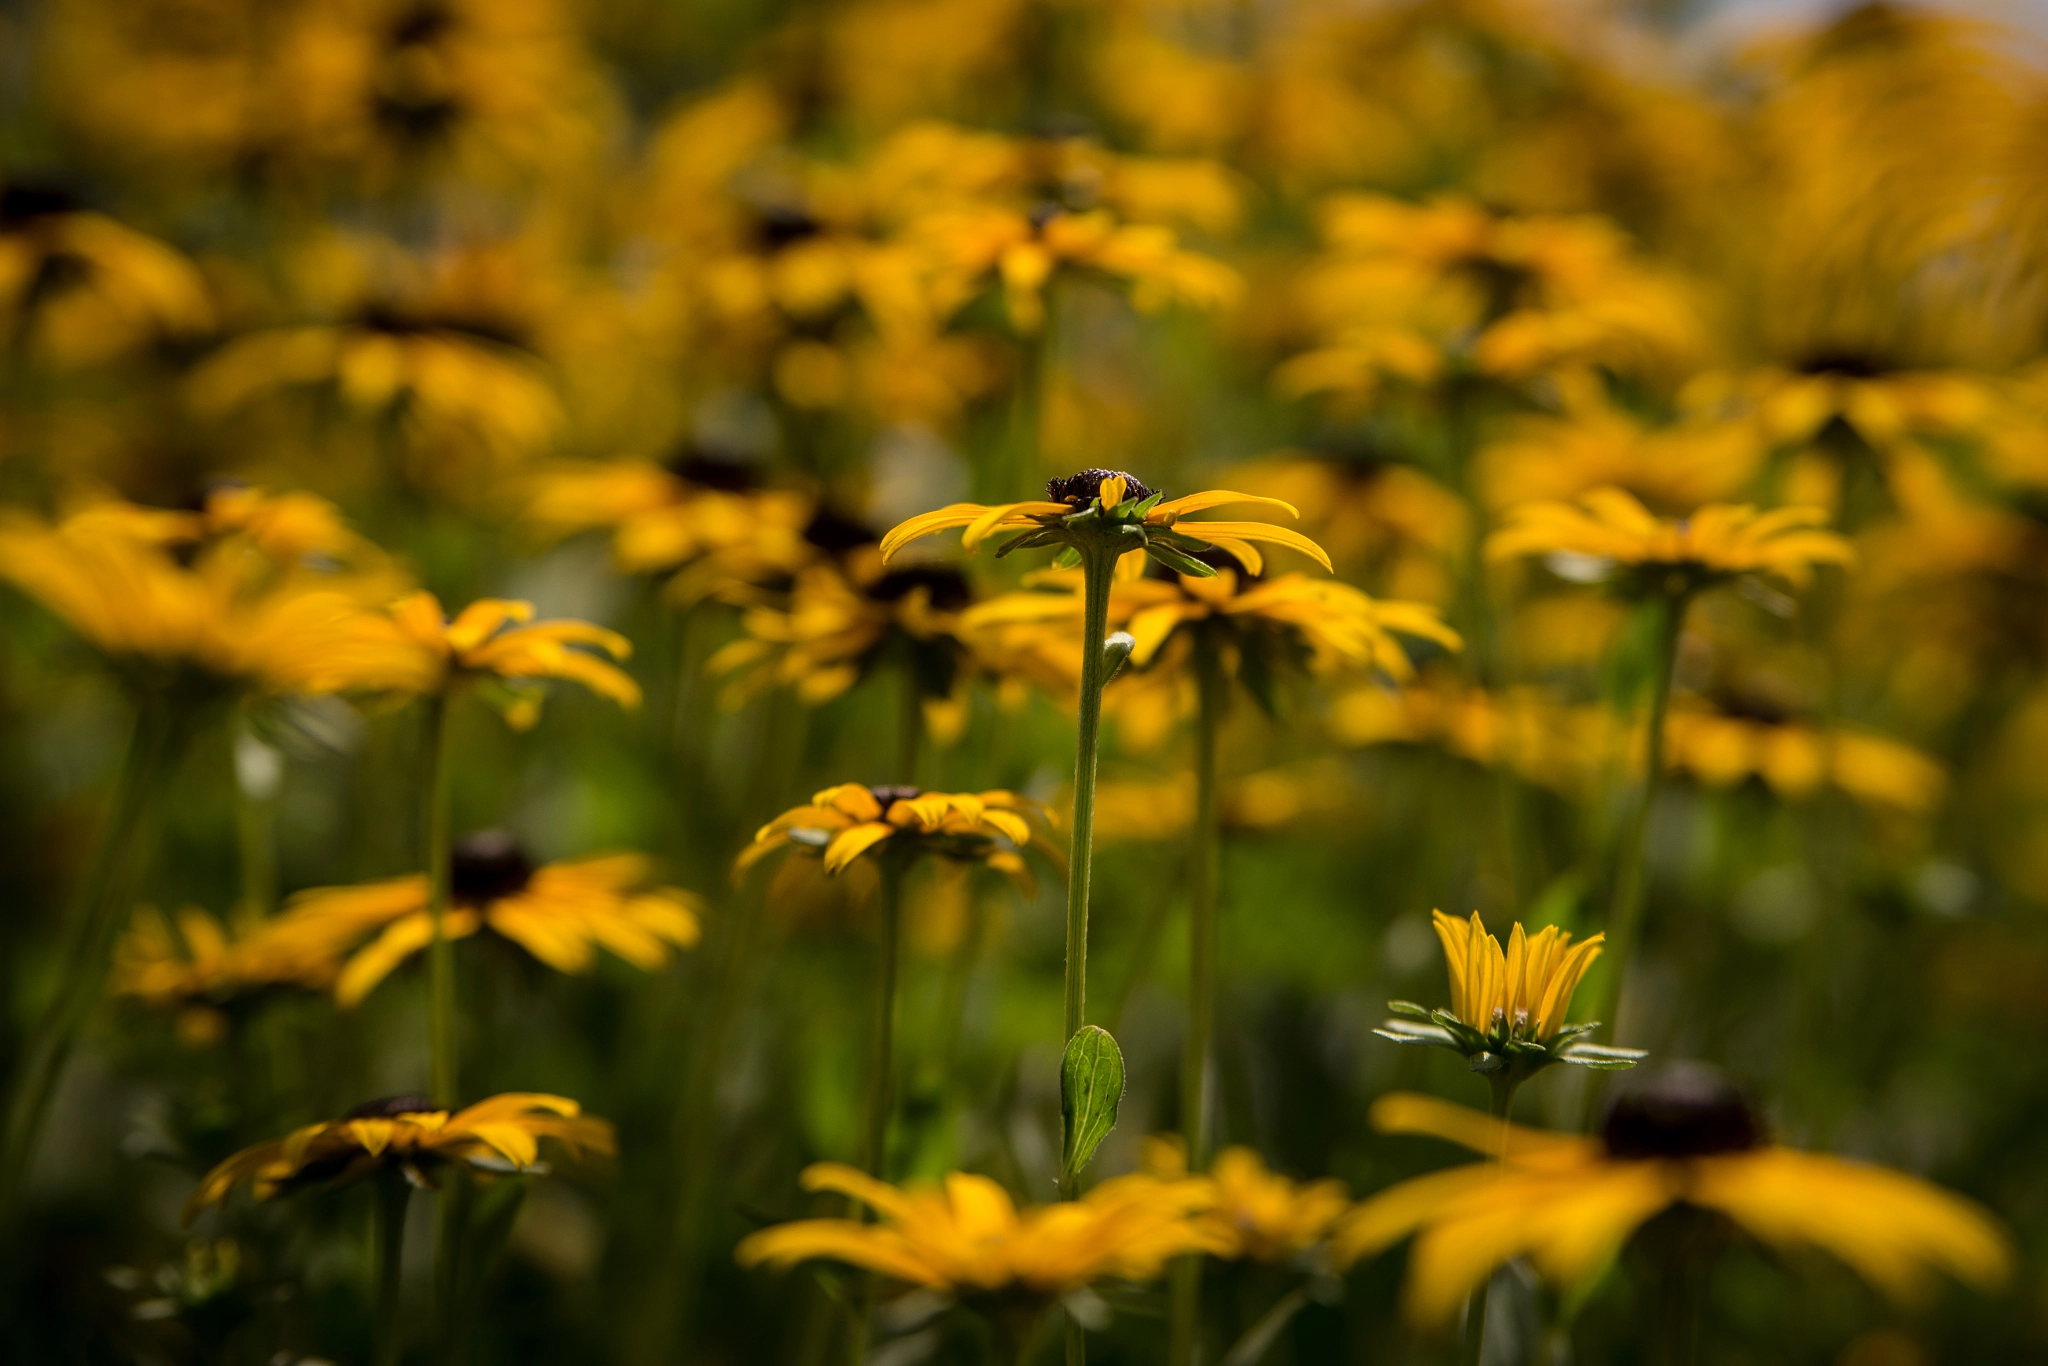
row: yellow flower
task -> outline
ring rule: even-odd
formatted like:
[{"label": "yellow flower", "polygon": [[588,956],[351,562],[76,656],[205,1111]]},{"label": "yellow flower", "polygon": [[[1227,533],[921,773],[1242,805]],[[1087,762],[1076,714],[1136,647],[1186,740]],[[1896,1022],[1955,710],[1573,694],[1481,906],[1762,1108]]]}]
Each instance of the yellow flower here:
[{"label": "yellow flower", "polygon": [[187,339],[211,328],[215,317],[200,273],[175,250],[99,214],[76,210],[63,195],[26,186],[0,188],[0,334],[24,344],[30,351],[64,367],[98,364],[157,339]]},{"label": "yellow flower", "polygon": [[257,921],[230,927],[197,907],[185,907],[169,918],[151,906],[141,906],[116,946],[109,988],[113,994],[137,998],[151,1008],[173,1013],[179,1038],[194,1047],[213,1044],[226,1034],[228,1021],[221,1009],[277,987],[325,993],[332,985],[341,968],[339,957],[316,944],[296,943],[267,931],[276,921]]},{"label": "yellow flower", "polygon": [[[1337,822],[1359,807],[1363,795],[1350,768],[1338,758],[1324,758],[1261,770],[1224,781],[1219,796],[1221,824],[1226,831],[1269,833],[1315,817]],[[1105,842],[1173,841],[1183,838],[1194,821],[1197,788],[1192,773],[1184,771],[1172,777],[1154,780],[1102,780],[1096,790],[1095,823],[1097,838]]]},{"label": "yellow flower", "polygon": [[892,657],[907,670],[931,719],[964,721],[964,710],[953,702],[962,693],[967,652],[956,637],[959,612],[970,603],[973,590],[957,570],[932,564],[886,569],[871,542],[850,551],[837,562],[815,564],[798,573],[785,606],[762,603],[748,609],[741,619],[746,636],[726,645],[707,662],[708,673],[739,675],[726,691],[729,706],[774,685],[793,687],[805,705],[818,705],[842,694],[881,660]]},{"label": "yellow flower", "polygon": [[1495,1267],[1521,1256],[1562,1288],[1584,1287],[1602,1271],[1634,1230],[1665,1209],[1681,1204],[1719,1212],[1765,1243],[1784,1250],[1807,1245],[1829,1251],[1888,1294],[1911,1299],[1924,1291],[1936,1269],[1987,1289],[2005,1279],[2012,1257],[2007,1237],[1986,1211],[1920,1180],[1876,1166],[1770,1144],[1745,1100],[1715,1072],[1686,1068],[1624,1096],[1611,1108],[1598,1138],[1581,1138],[1507,1125],[1445,1102],[1406,1093],[1383,1097],[1373,1108],[1374,1123],[1384,1132],[1431,1134],[1496,1158],[1398,1184],[1362,1203],[1339,1228],[1335,1242],[1344,1261],[1367,1256],[1415,1234],[1404,1307],[1417,1323],[1443,1323]]},{"label": "yellow flower", "polygon": [[1586,1044],[1578,1037],[1599,1027],[1597,1023],[1565,1024],[1572,994],[1602,949],[1604,933],[1573,944],[1571,933],[1550,925],[1532,936],[1517,921],[1505,953],[1497,938],[1487,933],[1477,911],[1464,923],[1435,910],[1432,919],[1446,956],[1452,1004],[1449,1010],[1430,1010],[1410,1002],[1390,1001],[1389,1008],[1399,1017],[1374,1032],[1398,1043],[1443,1047],[1467,1057],[1474,1071],[1518,1081],[1550,1064],[1563,1062],[1607,1071],[1631,1067],[1645,1055],[1640,1050]]},{"label": "yellow flower", "polygon": [[[1295,649],[1305,650],[1308,667],[1318,673],[1376,670],[1401,681],[1415,672],[1397,634],[1430,640],[1449,650],[1461,648],[1460,637],[1441,623],[1435,609],[1424,604],[1380,601],[1347,584],[1290,573],[1270,579],[1257,579],[1258,553],[1248,545],[1250,574],[1215,565],[1209,578],[1176,573],[1169,578],[1128,578],[1112,586],[1109,622],[1134,637],[1129,662],[1138,669],[1151,665],[1177,631],[1187,631],[1201,642],[1198,648],[1265,654],[1263,665],[1275,664]],[[1020,624],[1058,624],[1072,627],[1074,667],[1078,681],[1080,624],[1083,607],[1079,574],[1051,570],[1036,577],[1036,582],[1069,590],[1061,593],[1023,592],[1004,595],[969,609],[962,617],[962,633],[981,634]]]},{"label": "yellow flower", "polygon": [[524,520],[548,539],[590,530],[609,530],[615,564],[626,574],[674,573],[668,591],[685,605],[710,596],[751,600],[764,586],[786,580],[821,556],[822,548],[805,535],[816,514],[814,499],[798,491],[761,488],[745,467],[706,457],[693,457],[672,468],[637,459],[557,466],[533,476]]},{"label": "yellow flower", "polygon": [[[589,973],[600,946],[650,973],[666,966],[672,949],[690,948],[699,940],[699,899],[675,888],[649,887],[650,860],[638,854],[603,855],[533,867],[516,843],[502,832],[485,831],[457,840],[450,862],[450,908],[442,920],[442,934],[450,940],[470,936],[482,927],[513,941],[547,965],[565,973]],[[357,886],[311,889],[293,897],[280,917],[266,924],[267,938],[301,952],[348,957],[334,984],[337,1002],[346,1009],[357,1004],[402,962],[428,947],[435,939],[424,874]]]},{"label": "yellow flower", "polygon": [[[418,691],[445,691],[467,681],[483,678],[522,680],[553,678],[575,681],[629,709],[639,706],[642,692],[635,681],[603,656],[622,661],[631,655],[631,643],[617,633],[587,622],[568,619],[532,622],[533,604],[520,600],[478,599],[449,621],[435,595],[421,590],[394,603],[390,613],[403,632],[432,660],[432,681]],[[531,723],[532,711],[514,704],[507,717],[516,725]]]},{"label": "yellow flower", "polygon": [[1272,453],[1242,472],[1244,483],[1304,510],[1305,529],[1356,582],[1380,585],[1389,597],[1445,602],[1451,594],[1452,569],[1471,534],[1471,513],[1462,498],[1421,471],[1406,465],[1330,458],[1295,450]]},{"label": "yellow flower", "polygon": [[928,852],[959,860],[982,862],[1014,879],[1030,896],[1036,888],[1021,851],[1034,847],[1064,872],[1064,857],[1048,837],[1050,818],[1039,804],[1006,791],[992,790],[976,794],[927,792],[905,786],[871,787],[850,783],[818,791],[807,805],[791,809],[762,827],[736,862],[736,875],[776,850],[794,845],[820,854],[826,873],[837,875],[863,855],[905,850]]},{"label": "yellow flower", "polygon": [[820,1163],[803,1172],[804,1189],[843,1193],[865,1202],[882,1217],[878,1225],[843,1219],[802,1220],[765,1229],[742,1240],[737,1253],[741,1265],[783,1267],[818,1258],[868,1269],[896,1281],[964,1295],[1009,1290],[1048,1298],[1107,1278],[1153,1281],[1172,1257],[1201,1249],[1204,1239],[1193,1218],[1212,1199],[1206,1183],[1132,1175],[1104,1181],[1078,1200],[1018,1210],[1002,1187],[986,1177],[960,1172],[949,1173],[942,1189],[899,1190],[840,1164]]},{"label": "yellow flower", "polygon": [[[1206,1176],[1195,1178],[1208,1184],[1215,1200],[1197,1218],[1205,1240],[1203,1252],[1225,1260],[1288,1261],[1319,1246],[1352,1203],[1342,1182],[1330,1178],[1301,1184],[1269,1170],[1255,1150],[1235,1145],[1217,1153]],[[1187,1178],[1185,1148],[1179,1136],[1167,1135],[1146,1139],[1144,1166],[1146,1173],[1168,1181]]]},{"label": "yellow flower", "polygon": [[541,1142],[548,1139],[566,1157],[578,1161],[586,1150],[609,1155],[616,1150],[612,1126],[604,1120],[582,1116],[576,1101],[544,1093],[503,1093],[451,1114],[423,1096],[397,1096],[360,1105],[339,1120],[304,1126],[283,1139],[258,1144],[233,1155],[211,1170],[185,1205],[183,1217],[187,1224],[208,1206],[223,1204],[235,1184],[248,1179],[258,1200],[318,1184],[332,1190],[395,1166],[415,1185],[431,1186],[439,1168],[459,1165],[487,1173],[542,1172]]},{"label": "yellow flower", "polygon": [[1538,502],[1509,509],[1502,527],[1487,540],[1487,556],[1495,561],[1533,555],[1567,554],[1614,562],[1645,574],[1653,585],[1674,577],[1688,590],[1702,583],[1748,573],[1770,573],[1796,585],[1809,581],[1816,565],[1851,565],[1856,555],[1846,539],[1821,528],[1828,519],[1824,509],[1790,506],[1767,512],[1745,505],[1711,504],[1682,519],[1660,519],[1649,512],[1634,496],[1618,488],[1602,487],[1583,494],[1576,502]]},{"label": "yellow flower", "polygon": [[392,621],[372,608],[400,582],[386,570],[330,570],[325,560],[344,531],[328,506],[303,494],[274,499],[249,489],[216,492],[204,513],[179,513],[121,503],[93,504],[51,527],[16,512],[0,518],[0,574],[37,599],[103,653],[145,682],[166,683],[191,670],[213,682],[268,692],[314,693],[414,688],[424,680],[425,662]]},{"label": "yellow flower", "polygon": [[1432,383],[1457,366],[1505,380],[1520,380],[1551,369],[1597,366],[1635,372],[1663,370],[1697,350],[1700,329],[1685,291],[1638,258],[1614,226],[1596,217],[1504,216],[1457,197],[1415,206],[1381,195],[1343,193],[1324,202],[1322,227],[1327,251],[1302,275],[1300,305],[1319,344],[1285,363],[1274,378],[1285,392],[1370,396],[1387,377],[1413,383]]},{"label": "yellow flower", "polygon": [[1256,503],[1278,507],[1296,517],[1297,509],[1276,499],[1217,489],[1166,500],[1126,473],[1093,468],[1048,481],[1049,500],[988,506],[962,503],[912,517],[891,530],[881,542],[885,562],[912,541],[955,527],[965,528],[961,544],[971,553],[986,537],[1003,530],[1025,530],[996,551],[999,557],[1013,550],[1058,544],[1070,549],[1106,544],[1120,553],[1140,549],[1175,571],[1209,577],[1215,569],[1189,556],[1212,548],[1224,550],[1256,573],[1263,561],[1253,542],[1276,544],[1299,550],[1329,569],[1329,557],[1311,540],[1285,528],[1258,522],[1180,523],[1186,514],[1229,504]]}]

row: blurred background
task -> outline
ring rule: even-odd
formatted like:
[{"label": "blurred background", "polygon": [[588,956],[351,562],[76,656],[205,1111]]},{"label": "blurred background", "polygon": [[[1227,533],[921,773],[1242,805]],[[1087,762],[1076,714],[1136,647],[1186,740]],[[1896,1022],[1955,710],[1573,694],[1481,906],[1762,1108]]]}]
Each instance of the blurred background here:
[{"label": "blurred background", "polygon": [[[814,1361],[832,1312],[815,1276],[741,1273],[730,1250],[747,1231],[806,1210],[796,1172],[853,1153],[874,934],[868,884],[797,861],[736,883],[730,865],[763,820],[842,780],[1070,798],[1073,684],[974,628],[971,608],[1039,567],[921,542],[921,581],[880,575],[873,538],[903,517],[953,501],[1031,498],[1048,476],[1107,465],[1169,492],[1234,487],[1292,499],[1347,583],[1441,608],[1466,650],[1417,647],[1413,682],[1300,667],[1244,676],[1224,730],[1219,1138],[1364,1196],[1450,1152],[1372,1133],[1366,1107],[1397,1087],[1481,1103],[1460,1060],[1374,1039],[1386,999],[1445,1000],[1430,909],[1598,929],[1621,835],[1654,630],[1574,558],[1488,566],[1480,541],[1517,504],[1619,484],[1665,515],[1717,501],[1822,505],[1860,557],[1801,593],[1749,579],[1702,598],[1679,645],[1667,782],[1647,826],[1649,918],[1616,1038],[1731,1071],[1787,1141],[1885,1161],[1975,1196],[2017,1230],[2026,1260],[2009,1291],[1896,1309],[1837,1266],[1735,1243],[1713,1264],[1701,1360],[1887,1366],[2048,1358],[2048,1064],[2027,1042],[2048,988],[2048,69],[2025,12],[1544,0],[48,0],[0,5],[0,499],[46,517],[110,498],[190,508],[223,479],[318,494],[446,604],[501,594],[622,631],[647,700],[637,712],[561,687],[526,731],[471,703],[453,714],[455,829],[509,828],[534,860],[639,849],[705,902],[703,942],[656,973],[611,957],[569,976],[485,935],[460,946],[466,1090],[558,1092],[619,1125],[618,1160],[533,1185],[487,1292],[474,1361]],[[425,969],[412,962],[351,1011],[312,991],[113,993],[66,1074],[27,1188],[0,1340],[16,1362],[259,1363],[367,1359],[366,1192],[236,1206],[185,1231],[177,1211],[202,1171],[234,1149],[425,1081]],[[222,712],[182,757],[136,900],[250,923],[300,890],[417,870],[419,708],[269,699]],[[1047,1200],[1057,1160],[1062,890],[930,868],[911,884],[894,1177],[973,1169]],[[1193,682],[1168,656],[1111,686],[1097,862],[1091,1012],[1123,1041],[1132,1087],[1099,1170],[1124,1170],[1177,1115]],[[50,986],[63,911],[87,867],[130,717],[131,692],[43,606],[0,594],[0,941],[13,1054]],[[1395,1253],[1296,1316],[1268,1361],[1436,1362],[1450,1345],[1401,1326]],[[1647,1293],[1625,1257],[1578,1316],[1580,1360],[1637,1361]],[[1135,1298],[1095,1341],[1102,1362],[1156,1360],[1160,1301]],[[1213,1312],[1243,1327],[1278,1294],[1272,1270],[1221,1269]],[[1523,1119],[1575,1128],[1584,1096],[1557,1068],[1524,1090]],[[956,1358],[957,1342],[906,1330],[881,1348],[891,1366]]]}]

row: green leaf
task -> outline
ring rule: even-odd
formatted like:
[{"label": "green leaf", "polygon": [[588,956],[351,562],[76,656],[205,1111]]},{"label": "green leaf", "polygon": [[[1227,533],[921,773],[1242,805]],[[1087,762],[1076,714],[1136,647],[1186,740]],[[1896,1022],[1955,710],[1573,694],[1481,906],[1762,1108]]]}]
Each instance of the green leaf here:
[{"label": "green leaf", "polygon": [[1216,576],[1216,569],[1179,551],[1157,540],[1150,540],[1145,547],[1148,553],[1156,560],[1167,567],[1185,575],[1203,578]]},{"label": "green leaf", "polygon": [[1125,1066],[1118,1044],[1106,1029],[1086,1024],[1069,1040],[1061,1064],[1061,1101],[1064,1133],[1062,1166],[1064,1174],[1069,1177],[1084,1168],[1116,1124],[1125,1086]]},{"label": "green leaf", "polygon": [[1076,567],[1081,563],[1081,555],[1078,549],[1071,545],[1066,545],[1054,559],[1053,566],[1064,569]]},{"label": "green leaf", "polygon": [[1036,548],[1056,543],[1060,540],[1059,532],[1051,530],[1027,531],[1004,542],[995,552],[995,558],[1001,558],[1016,550]]}]

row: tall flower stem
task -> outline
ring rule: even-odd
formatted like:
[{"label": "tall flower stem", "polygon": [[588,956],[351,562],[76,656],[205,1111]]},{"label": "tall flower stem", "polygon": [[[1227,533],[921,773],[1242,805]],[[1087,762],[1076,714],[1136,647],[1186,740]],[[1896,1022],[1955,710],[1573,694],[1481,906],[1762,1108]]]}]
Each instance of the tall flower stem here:
[{"label": "tall flower stem", "polygon": [[447,749],[448,696],[439,693],[426,700],[421,771],[428,905],[432,934],[429,967],[429,1034],[432,1094],[437,1103],[452,1110],[459,1100],[456,1028],[456,991],[452,944],[444,931],[451,890],[451,830]]},{"label": "tall flower stem", "polygon": [[[1478,1366],[1482,1362],[1486,1317],[1492,1276],[1490,1271],[1469,1298],[1459,1354],[1459,1366]],[[1489,1114],[1505,1124],[1509,1119],[1514,1096],[1523,1078],[1511,1070],[1489,1074]],[[1493,1155],[1496,1162],[1505,1157],[1505,1143],[1501,1150]]]},{"label": "tall flower stem", "polygon": [[1082,551],[1085,587],[1075,786],[1067,905],[1063,1007],[1063,1041],[1072,1038],[1084,1022],[1089,901],[1092,864],[1093,818],[1097,781],[1102,697],[1107,673],[1104,655],[1111,584],[1117,555],[1113,549],[1092,547]]},{"label": "tall flower stem", "polygon": [[1666,722],[1680,636],[1691,594],[1680,592],[1667,594],[1660,599],[1640,794],[1619,837],[1613,895],[1606,927],[1605,955],[1610,966],[1595,998],[1593,1017],[1603,1022],[1606,1038],[1612,1039],[1627,968],[1639,937],[1645,899],[1645,848],[1648,823],[1663,771]]},{"label": "tall flower stem", "polygon": [[410,1193],[409,1183],[396,1172],[385,1172],[376,1181],[373,1227],[373,1262],[377,1283],[373,1359],[374,1366],[398,1366],[401,1360],[400,1307],[405,1219]]},{"label": "tall flower stem", "polygon": [[110,808],[70,915],[56,992],[22,1052],[19,1068],[10,1080],[4,1138],[0,1138],[0,1227],[11,1218],[60,1077],[79,1035],[102,995],[116,941],[127,918],[145,842],[144,832],[163,777],[182,747],[186,720],[172,702],[151,696],[140,703],[125,756],[117,774]]},{"label": "tall flower stem", "polygon": [[[894,1042],[897,987],[900,952],[904,858],[885,849],[877,861],[880,874],[881,936],[861,1142],[860,1167],[874,1177],[886,1180],[887,1139],[893,1099]],[[866,1359],[875,1288],[870,1276],[852,1298],[848,1359],[852,1366],[860,1366]],[[857,1199],[851,1202],[848,1218],[863,1219],[866,1206]]]},{"label": "tall flower stem", "polygon": [[[1189,854],[1189,976],[1187,1025],[1183,1046],[1181,1085],[1181,1130],[1190,1172],[1206,1169],[1210,1143],[1208,1123],[1215,1011],[1221,827],[1219,801],[1218,744],[1228,687],[1213,650],[1195,650],[1198,703],[1196,746],[1196,807]],[[1175,1264],[1171,1290],[1171,1323],[1168,1360],[1174,1366],[1188,1366],[1194,1358],[1199,1325],[1202,1258],[1191,1254]]]}]

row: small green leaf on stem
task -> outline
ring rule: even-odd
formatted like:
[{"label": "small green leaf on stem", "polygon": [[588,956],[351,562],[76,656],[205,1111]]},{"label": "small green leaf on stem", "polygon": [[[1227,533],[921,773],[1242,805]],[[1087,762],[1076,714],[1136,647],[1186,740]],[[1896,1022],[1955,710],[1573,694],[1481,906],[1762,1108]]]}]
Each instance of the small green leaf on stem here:
[{"label": "small green leaf on stem", "polygon": [[1104,666],[1103,681],[1105,686],[1114,679],[1131,654],[1135,644],[1134,638],[1129,632],[1119,631],[1108,636],[1104,642],[1103,651]]},{"label": "small green leaf on stem", "polygon": [[1068,1178],[1083,1169],[1116,1124],[1125,1086],[1125,1066],[1118,1044],[1106,1029],[1084,1024],[1068,1042],[1061,1065],[1061,1101],[1064,1132],[1063,1171]]}]

